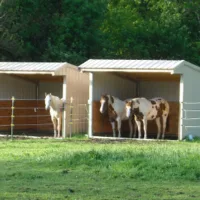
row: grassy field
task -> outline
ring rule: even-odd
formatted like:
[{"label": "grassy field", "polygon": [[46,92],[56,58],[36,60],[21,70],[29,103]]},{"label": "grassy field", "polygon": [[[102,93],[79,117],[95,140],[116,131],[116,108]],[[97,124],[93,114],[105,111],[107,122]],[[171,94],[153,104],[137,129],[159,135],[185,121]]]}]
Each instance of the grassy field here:
[{"label": "grassy field", "polygon": [[179,141],[163,142],[125,141],[117,142],[117,141],[75,140],[71,139],[61,140],[48,139],[38,140],[4,140],[0,139],[0,200],[7,199],[21,200],[26,199],[41,200],[60,199],[83,200],[115,200],[113,199],[132,200],[168,200],[200,200],[200,142],[177,142]]}]

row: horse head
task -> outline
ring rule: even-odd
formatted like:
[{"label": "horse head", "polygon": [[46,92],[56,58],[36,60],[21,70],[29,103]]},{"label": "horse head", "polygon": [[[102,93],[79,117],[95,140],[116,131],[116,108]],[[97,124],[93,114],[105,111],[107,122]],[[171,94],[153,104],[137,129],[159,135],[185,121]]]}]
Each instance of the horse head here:
[{"label": "horse head", "polygon": [[133,104],[132,100],[124,102],[126,103],[125,108],[126,106],[126,117],[130,117],[131,116],[132,108],[132,102]]},{"label": "horse head", "polygon": [[51,93],[49,94],[45,93],[45,109],[48,110],[49,109],[51,105],[52,97]]},{"label": "horse head", "polygon": [[129,101],[126,101],[126,115],[127,117],[131,117],[132,114],[137,114],[138,113],[139,105],[140,103],[138,99],[133,99]]},{"label": "horse head", "polygon": [[104,95],[106,94],[102,95],[101,94],[100,103],[100,113],[102,113],[102,114],[106,112],[108,109],[108,105],[109,99],[108,95]]}]

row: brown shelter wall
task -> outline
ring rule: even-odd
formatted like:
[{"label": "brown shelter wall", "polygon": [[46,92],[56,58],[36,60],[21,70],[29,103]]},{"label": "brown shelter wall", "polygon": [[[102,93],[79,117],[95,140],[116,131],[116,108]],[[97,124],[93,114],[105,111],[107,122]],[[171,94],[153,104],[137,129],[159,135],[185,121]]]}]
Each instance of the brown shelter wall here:
[{"label": "brown shelter wall", "polygon": [[[44,109],[44,100],[15,100],[14,105],[14,130],[30,130],[36,131],[40,130],[47,131],[51,131],[53,128],[49,112]],[[12,101],[6,100],[4,101],[0,101],[0,131],[10,131],[12,108],[11,110],[12,105]]]}]

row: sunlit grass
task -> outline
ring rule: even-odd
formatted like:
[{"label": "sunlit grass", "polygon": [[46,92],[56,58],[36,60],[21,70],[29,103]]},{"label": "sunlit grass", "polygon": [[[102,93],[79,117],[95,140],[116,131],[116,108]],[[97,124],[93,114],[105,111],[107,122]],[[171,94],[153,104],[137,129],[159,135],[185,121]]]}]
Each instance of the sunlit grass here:
[{"label": "sunlit grass", "polygon": [[0,181],[1,185],[0,190],[0,196],[4,199],[102,199],[161,199],[173,197],[175,199],[198,199],[197,196],[200,196],[200,192],[195,192],[196,186],[200,181],[200,142],[177,142],[179,141],[166,142],[120,141],[98,141],[86,139],[82,140],[69,139],[61,140],[48,139],[46,140],[0,140]]}]

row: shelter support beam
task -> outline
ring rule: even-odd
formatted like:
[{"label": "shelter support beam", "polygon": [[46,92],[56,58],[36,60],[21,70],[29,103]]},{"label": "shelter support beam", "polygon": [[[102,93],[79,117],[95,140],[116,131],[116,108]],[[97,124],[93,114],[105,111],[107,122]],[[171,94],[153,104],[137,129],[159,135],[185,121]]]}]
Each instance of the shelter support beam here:
[{"label": "shelter support beam", "polygon": [[184,107],[183,109],[184,104],[183,106],[184,98],[184,86],[183,75],[181,75],[180,82],[180,90],[179,99],[180,109],[179,114],[180,112],[179,117],[178,136],[179,141],[180,140],[184,139],[183,138],[184,133],[183,133],[185,130],[183,124],[183,117],[184,119],[183,112]]},{"label": "shelter support beam", "polygon": [[[65,107],[62,118],[62,134],[63,138],[66,138],[67,132],[66,134],[67,129],[66,114],[66,104]],[[63,76],[63,92],[62,90],[63,95],[62,98],[67,101],[67,77],[65,76]]]},{"label": "shelter support beam", "polygon": [[88,136],[91,137],[93,136],[93,130],[92,126],[93,126],[92,122],[93,114],[93,107],[92,109],[93,105],[93,73],[89,73],[89,98],[88,103],[89,107],[89,111],[88,116],[89,114],[88,119]]}]

